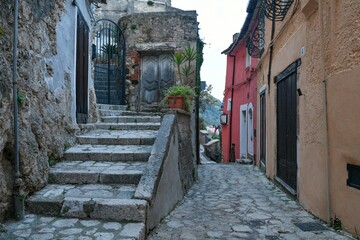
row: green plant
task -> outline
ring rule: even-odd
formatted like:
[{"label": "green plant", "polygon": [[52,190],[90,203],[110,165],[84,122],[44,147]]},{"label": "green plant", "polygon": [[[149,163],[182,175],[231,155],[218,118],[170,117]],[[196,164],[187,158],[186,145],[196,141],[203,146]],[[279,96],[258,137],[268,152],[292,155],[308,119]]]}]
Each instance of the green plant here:
[{"label": "green plant", "polygon": [[[191,79],[190,78],[195,72],[196,69],[193,66],[193,62],[199,58],[200,56],[194,47],[187,46],[184,50],[179,52],[175,52],[172,56],[172,60],[176,65],[179,76],[179,80],[180,84],[189,84]],[[184,77],[185,79],[182,78]],[[186,82],[183,81],[185,80]]]},{"label": "green plant", "polygon": [[206,130],[207,129],[206,126],[205,119],[203,117],[199,117],[200,125],[199,123],[200,127],[200,130]]},{"label": "green plant", "polygon": [[64,151],[68,150],[71,146],[71,144],[69,143],[64,143]]},{"label": "green plant", "polygon": [[22,106],[24,104],[25,100],[25,96],[19,91],[17,93],[17,101],[20,106]]},{"label": "green plant", "polygon": [[195,93],[193,89],[189,86],[185,85],[176,85],[172,86],[165,91],[164,97],[162,101],[163,104],[166,104],[170,96],[181,96],[184,98],[185,110],[189,110],[189,108],[191,104],[192,99],[195,97]]},{"label": "green plant", "polygon": [[181,52],[176,52],[172,55],[172,59],[175,64],[176,64],[179,76],[179,79],[182,84],[181,71],[181,66],[185,61],[185,57],[183,53]]},{"label": "green plant", "polygon": [[106,44],[102,46],[101,45],[100,50],[109,56],[112,56],[112,54],[118,54],[118,46],[114,44]]},{"label": "green plant", "polygon": [[332,227],[336,230],[342,230],[342,223],[340,219],[335,216],[334,220],[333,218]]},{"label": "green plant", "polygon": [[6,33],[4,29],[2,28],[0,28],[0,38],[6,35]]},{"label": "green plant", "polygon": [[217,104],[217,99],[212,96],[211,93],[213,88],[212,85],[210,85],[205,88],[207,89],[201,90],[199,98],[200,104],[200,112],[204,113],[207,107],[210,107],[215,106],[216,102]]},{"label": "green plant", "polygon": [[50,166],[53,166],[60,161],[60,158],[55,156],[56,155],[51,154],[48,158],[48,162]]}]

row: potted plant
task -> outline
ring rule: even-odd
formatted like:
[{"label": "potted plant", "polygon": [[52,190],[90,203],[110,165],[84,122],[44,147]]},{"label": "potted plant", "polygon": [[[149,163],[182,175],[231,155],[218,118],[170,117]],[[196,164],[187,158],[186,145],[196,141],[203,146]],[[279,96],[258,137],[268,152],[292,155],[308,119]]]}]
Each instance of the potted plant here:
[{"label": "potted plant", "polygon": [[198,55],[195,49],[189,46],[180,52],[175,52],[172,57],[172,59],[177,68],[178,78],[178,83],[166,90],[164,94],[164,98],[162,102],[168,104],[170,108],[179,108],[188,111],[192,100],[195,96],[195,92],[191,85],[193,80],[191,76],[194,76],[195,70],[192,62],[196,60]]},{"label": "potted plant", "polygon": [[195,95],[195,92],[190,86],[186,85],[175,85],[166,90],[163,102],[168,104],[170,108],[174,108],[181,109],[188,111],[191,104],[191,102]]}]

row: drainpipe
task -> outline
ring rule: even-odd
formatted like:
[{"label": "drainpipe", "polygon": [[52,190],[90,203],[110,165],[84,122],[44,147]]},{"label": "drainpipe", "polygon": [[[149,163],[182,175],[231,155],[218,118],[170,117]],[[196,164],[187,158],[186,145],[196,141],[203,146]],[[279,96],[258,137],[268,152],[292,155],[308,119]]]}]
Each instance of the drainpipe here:
[{"label": "drainpipe", "polygon": [[[275,33],[275,18],[273,18],[272,20],[271,37],[270,44],[269,56],[269,60],[268,77],[268,94],[270,94],[270,90],[271,76],[272,65],[273,55],[273,41]],[[275,11],[275,9],[272,10]],[[275,8],[274,6],[273,8]]]},{"label": "drainpipe", "polygon": [[323,99],[324,119],[325,145],[324,149],[325,153],[325,166],[324,171],[325,169],[326,183],[326,199],[327,213],[327,217],[329,224],[331,221],[331,214],[332,216],[331,210],[330,187],[330,180],[329,161],[330,157],[329,150],[329,145],[328,126],[328,122],[327,99],[327,83],[325,69],[325,63],[324,40],[324,34],[323,11],[323,7],[322,0],[318,0],[319,10],[319,15],[320,37],[320,41],[321,45],[320,49],[321,57],[321,61],[320,65],[321,69],[321,76],[323,84]]},{"label": "drainpipe", "polygon": [[13,97],[14,113],[13,111],[14,119],[14,137],[15,165],[14,192],[13,196],[14,204],[15,218],[19,220],[23,219],[25,214],[24,213],[24,198],[20,194],[20,174],[19,151],[19,139],[18,114],[17,89],[18,91],[17,82],[17,56],[18,34],[18,0],[14,0],[14,23],[13,46]]},{"label": "drainpipe", "polygon": [[229,162],[234,162],[235,160],[236,159],[232,159],[232,150],[231,152],[232,144],[232,128],[233,110],[233,104],[234,88],[235,74],[235,70],[236,56],[234,55],[228,55],[233,58],[233,70],[232,77],[231,94],[231,102],[230,109],[229,130]]}]

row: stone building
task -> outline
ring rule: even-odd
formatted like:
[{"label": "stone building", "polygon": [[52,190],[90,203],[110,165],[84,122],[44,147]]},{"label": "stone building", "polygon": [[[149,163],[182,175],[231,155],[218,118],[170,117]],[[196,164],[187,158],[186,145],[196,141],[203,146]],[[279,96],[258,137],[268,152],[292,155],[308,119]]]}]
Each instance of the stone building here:
[{"label": "stone building", "polygon": [[[24,196],[41,188],[47,183],[49,163],[57,161],[63,154],[64,150],[74,142],[75,132],[78,128],[78,123],[96,121],[95,98],[92,81],[90,51],[89,47],[92,25],[91,1],[74,1],[70,0],[62,1],[36,1],[24,0],[19,2],[18,70],[18,75],[19,137],[21,181],[20,192]],[[12,89],[12,63],[14,6],[13,1],[1,0],[0,23],[0,165],[0,222],[12,215],[12,195],[14,180],[14,147]]]},{"label": "stone building", "polygon": [[[101,4],[95,11],[96,19],[108,19],[116,23],[123,35],[126,43],[126,103],[129,109],[138,111],[141,110],[153,110],[158,111],[164,90],[176,83],[179,79],[172,58],[173,52],[182,51],[188,47],[192,48],[196,51],[199,38],[198,33],[198,28],[197,15],[195,11],[185,11],[171,7],[171,0],[151,1],[136,0],[122,1],[109,0],[106,5]],[[196,69],[196,61],[193,61],[192,71]],[[191,77],[194,85],[195,81],[195,73]]]},{"label": "stone building", "polygon": [[332,0],[301,0],[289,1],[280,8],[279,1],[267,1],[266,13],[267,17],[266,23],[265,51],[258,65],[258,95],[259,109],[264,108],[266,112],[258,112],[258,135],[264,134],[264,141],[258,138],[258,155],[264,154],[266,174],[286,188],[290,193],[294,195],[305,208],[320,218],[328,222],[333,221],[337,218],[337,222],[341,221],[343,228],[354,234],[360,231],[360,156],[359,152],[360,140],[359,122],[360,118],[359,98],[360,83],[358,79],[359,74],[360,50],[359,46],[360,30],[359,26],[360,2],[349,0],[340,1]]},{"label": "stone building", "polygon": [[[124,32],[126,37],[127,45],[127,58],[126,65],[128,73],[127,78],[127,99],[129,107],[133,110],[159,110],[164,90],[173,85],[180,80],[172,59],[172,54],[177,51],[182,51],[188,47],[196,49],[198,38],[198,28],[197,15],[195,11],[168,11],[166,12],[156,12],[138,13],[123,17],[119,21],[119,26],[127,26]],[[195,76],[193,73],[192,78],[193,85],[195,81]],[[195,65],[191,68],[195,71]]]}]

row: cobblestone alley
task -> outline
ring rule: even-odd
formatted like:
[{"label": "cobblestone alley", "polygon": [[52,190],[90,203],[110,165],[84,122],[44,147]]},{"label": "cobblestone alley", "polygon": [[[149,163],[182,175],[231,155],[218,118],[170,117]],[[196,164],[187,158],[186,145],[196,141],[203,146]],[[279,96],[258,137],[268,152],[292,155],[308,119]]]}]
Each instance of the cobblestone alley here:
[{"label": "cobblestone alley", "polygon": [[[150,234],[149,239],[266,239],[270,240],[285,239],[293,240],[302,239],[353,239],[327,227],[304,210],[300,206],[296,201],[292,200],[265,177],[257,167],[246,165],[239,165],[208,164],[199,166],[199,178],[181,204]],[[318,223],[313,225],[305,224],[305,227],[321,227],[323,230],[313,231],[303,231],[294,223]]]},{"label": "cobblestone alley", "polygon": [[[289,240],[306,239],[334,239],[338,240],[353,239],[343,233],[339,233],[325,226],[300,207],[298,203],[290,198],[265,177],[259,169],[250,165],[228,164],[205,164],[199,166],[199,178],[184,199],[168,217],[147,237],[152,240],[159,239],[171,240],[176,239],[264,239],[272,240],[283,239]],[[6,224],[7,233],[0,235],[0,239],[32,239],[36,240],[47,239],[62,239],[66,240],[85,239],[107,240],[114,239],[136,239],[132,234],[138,227],[133,224],[105,223],[95,220],[85,220],[71,219],[67,220],[31,215],[27,215],[24,221]],[[294,224],[299,223],[314,223],[310,227],[321,229],[316,231],[304,231]],[[304,224],[306,228],[310,224]]]}]

